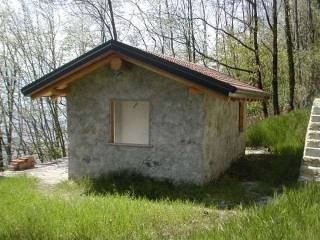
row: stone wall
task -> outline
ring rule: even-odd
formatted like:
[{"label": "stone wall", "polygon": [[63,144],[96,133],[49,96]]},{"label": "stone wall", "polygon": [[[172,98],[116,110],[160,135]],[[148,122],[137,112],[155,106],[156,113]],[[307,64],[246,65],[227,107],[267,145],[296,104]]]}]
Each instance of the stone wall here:
[{"label": "stone wall", "polygon": [[226,101],[206,95],[204,98],[204,120],[203,151],[203,155],[205,174],[205,179],[215,179],[229,167],[232,162],[244,155],[245,149],[245,125],[242,132],[239,131],[239,102],[235,101]]},{"label": "stone wall", "polygon": [[[161,179],[170,179],[176,182],[189,182],[200,184],[216,177],[229,166],[231,161],[244,152],[244,136],[238,132],[238,102],[227,102],[201,94],[190,93],[187,87],[177,82],[136,66],[131,66],[118,71],[113,71],[107,67],[100,69],[70,85],[70,92],[67,98],[69,145],[69,177],[74,178],[85,176],[97,177],[101,175],[121,170],[130,170],[139,172],[145,175]],[[146,100],[150,102],[150,146],[129,146],[110,144],[110,102],[115,99],[132,100]]]},{"label": "stone wall", "polygon": [[[67,97],[69,144],[69,171],[70,177],[90,176],[95,177],[115,171],[127,169],[139,172],[152,177],[173,179],[177,182],[186,182],[203,183],[203,171],[201,162],[202,156],[202,125],[203,113],[202,108],[203,98],[202,94],[189,94],[188,88],[173,80],[165,78],[136,66],[113,72],[108,67],[99,70],[88,76],[73,83],[70,87],[70,93]],[[136,100],[146,100],[150,101],[151,110],[150,115],[150,146],[128,146],[109,144],[110,136],[110,102],[113,99]]]}]

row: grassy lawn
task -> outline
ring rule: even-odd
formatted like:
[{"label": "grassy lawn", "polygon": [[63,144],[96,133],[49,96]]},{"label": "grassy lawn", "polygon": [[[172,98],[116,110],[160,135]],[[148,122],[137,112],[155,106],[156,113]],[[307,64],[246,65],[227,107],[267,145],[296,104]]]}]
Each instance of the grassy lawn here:
[{"label": "grassy lawn", "polygon": [[[274,117],[257,123],[248,128],[247,146],[263,146],[272,150],[272,154],[247,156],[236,163],[217,181],[202,187],[187,185],[174,186],[168,182],[158,182],[151,179],[128,173],[120,173],[105,179],[85,180],[78,182],[67,182],[60,184],[53,189],[45,190],[35,179],[24,177],[0,178],[0,239],[196,239],[320,239],[320,187],[315,184],[300,185],[296,183],[303,147],[303,142],[309,114],[308,110],[302,110],[278,117]],[[263,205],[263,200],[271,197],[275,199]]]},{"label": "grassy lawn", "polygon": [[0,239],[123,239],[149,239],[175,237],[190,234],[197,230],[205,230],[214,222],[222,220],[221,216],[210,210],[192,203],[184,203],[177,201],[150,201],[146,199],[133,198],[128,195],[107,194],[101,195],[91,195],[81,196],[82,186],[70,183],[60,186],[52,193],[47,194],[41,193],[37,190],[37,182],[33,179],[22,177],[17,177],[1,180],[0,185]]}]

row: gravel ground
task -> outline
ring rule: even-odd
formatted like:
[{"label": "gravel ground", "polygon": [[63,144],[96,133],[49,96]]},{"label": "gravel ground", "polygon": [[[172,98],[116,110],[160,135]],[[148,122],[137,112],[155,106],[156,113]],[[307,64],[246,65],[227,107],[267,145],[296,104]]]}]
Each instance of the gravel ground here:
[{"label": "gravel ground", "polygon": [[32,176],[38,178],[43,184],[50,185],[54,185],[60,182],[64,181],[68,179],[68,159],[66,158],[62,158],[48,163],[44,163],[36,164],[35,168],[26,170],[19,171],[15,171],[7,170],[3,172],[0,172],[0,176],[4,176],[5,177],[7,176],[26,175]]}]

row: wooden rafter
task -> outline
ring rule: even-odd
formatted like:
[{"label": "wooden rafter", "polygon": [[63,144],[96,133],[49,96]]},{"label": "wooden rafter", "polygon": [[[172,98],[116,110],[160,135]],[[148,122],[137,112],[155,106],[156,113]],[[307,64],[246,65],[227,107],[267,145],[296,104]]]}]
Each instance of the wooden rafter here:
[{"label": "wooden rafter", "polygon": [[31,97],[34,99],[43,96],[52,96],[51,91],[54,91],[59,89],[63,89],[67,88],[70,83],[82,77],[103,66],[104,66],[110,62],[111,58],[111,53],[109,53],[100,58],[95,61],[85,65],[80,68],[73,71],[65,75],[58,79],[57,79],[55,83],[47,87],[45,87],[34,93]]},{"label": "wooden rafter", "polygon": [[174,80],[178,82],[183,84],[189,88],[189,93],[192,94],[208,93],[211,96],[219,98],[223,100],[232,101],[240,101],[244,100],[250,102],[260,100],[257,98],[242,98],[232,97],[226,96],[216,91],[209,89],[180,77],[174,74],[165,71],[127,56],[112,52],[110,52],[99,58],[94,61],[95,62],[88,63],[81,67],[68,73],[60,78],[53,84],[49,86],[45,87],[34,93],[31,97],[34,99],[43,96],[48,96],[55,100],[57,97],[66,96],[68,92],[67,88],[70,83],[87,75],[95,70],[108,64],[110,64],[110,68],[113,70],[120,70],[123,65],[124,65],[123,60],[127,63],[131,64],[136,65],[160,75]]}]

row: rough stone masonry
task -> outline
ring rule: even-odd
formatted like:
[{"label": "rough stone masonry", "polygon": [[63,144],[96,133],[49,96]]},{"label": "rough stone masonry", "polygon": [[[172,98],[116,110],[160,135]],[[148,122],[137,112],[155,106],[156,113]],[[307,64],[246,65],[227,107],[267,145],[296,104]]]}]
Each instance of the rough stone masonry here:
[{"label": "rough stone masonry", "polygon": [[[96,177],[117,171],[126,170],[138,172],[144,175],[160,179],[168,179],[174,182],[185,182],[202,184],[216,178],[230,166],[231,162],[237,159],[244,154],[245,145],[244,132],[239,131],[239,101],[227,101],[202,93],[190,93],[187,87],[173,80],[136,66],[130,66],[130,68],[123,68],[118,71],[114,71],[107,67],[102,68],[72,83],[67,98],[69,146],[69,177],[74,178],[85,176]],[[111,132],[110,119],[110,108],[113,99],[120,100],[145,100],[150,102],[150,146],[131,146],[113,144],[109,142]]]}]

